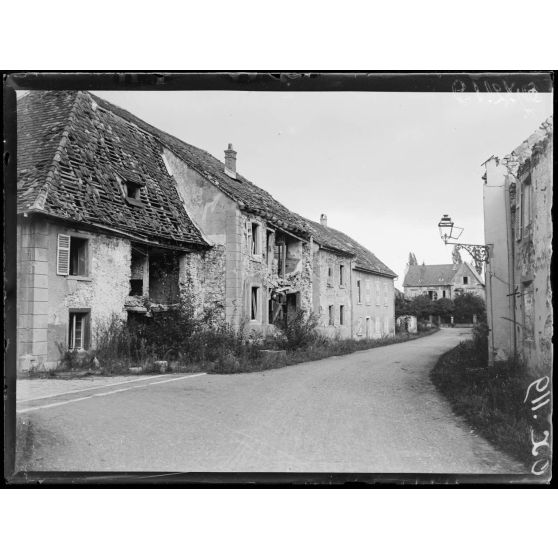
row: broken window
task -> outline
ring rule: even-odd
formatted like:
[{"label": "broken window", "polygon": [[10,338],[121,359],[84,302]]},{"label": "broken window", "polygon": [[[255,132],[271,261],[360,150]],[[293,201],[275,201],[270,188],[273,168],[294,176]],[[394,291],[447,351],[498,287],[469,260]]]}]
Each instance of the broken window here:
[{"label": "broken window", "polygon": [[170,250],[155,248],[150,248],[148,255],[149,260],[148,279],[148,289],[144,288],[144,292],[148,291],[150,300],[155,303],[168,304],[173,304],[179,302],[179,266],[178,257],[176,253]]},{"label": "broken window", "polygon": [[70,350],[85,350],[89,348],[90,340],[90,329],[89,325],[90,313],[90,309],[75,309],[69,311],[69,331],[68,346]]},{"label": "broken window", "polygon": [[131,260],[130,296],[141,296],[148,294],[148,267],[149,263],[148,260],[147,249],[139,246],[132,245]]},{"label": "broken window", "polygon": [[258,314],[258,295],[259,287],[252,287],[251,290],[251,320],[257,320]]},{"label": "broken window", "polygon": [[138,183],[131,181],[126,181],[125,185],[126,195],[126,201],[132,205],[136,205],[141,206],[142,204],[140,200],[141,195],[142,185]]},{"label": "broken window", "polygon": [[83,276],[87,276],[88,272],[88,239],[61,234],[58,235],[57,256],[57,274],[62,275]]}]

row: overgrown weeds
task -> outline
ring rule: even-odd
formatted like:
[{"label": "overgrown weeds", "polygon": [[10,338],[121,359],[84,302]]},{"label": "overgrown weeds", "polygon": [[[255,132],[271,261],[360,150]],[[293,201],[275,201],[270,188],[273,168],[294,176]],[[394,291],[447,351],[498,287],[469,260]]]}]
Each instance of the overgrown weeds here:
[{"label": "overgrown weeds", "polygon": [[486,367],[486,353],[483,348],[484,337],[480,326],[473,339],[463,342],[455,348],[443,355],[431,373],[431,378],[434,384],[449,401],[455,413],[465,418],[480,434],[502,450],[526,464],[530,463],[531,455],[530,428],[530,418],[528,406],[524,404],[525,393],[530,380],[522,364],[517,359],[496,363],[491,367]]},{"label": "overgrown weeds", "polygon": [[195,316],[191,305],[185,303],[173,310],[156,314],[149,318],[133,317],[126,323],[116,314],[97,327],[94,333],[94,349],[89,351],[69,351],[61,346],[61,370],[84,370],[97,368],[102,374],[126,374],[135,369],[136,373],[149,373],[162,371],[157,361],[167,361],[171,370],[204,370],[211,373],[225,374],[255,371],[329,357],[413,339],[423,335],[402,334],[391,337],[362,340],[326,338],[319,333],[319,322],[316,316],[300,311],[281,329],[266,337],[254,331],[247,332],[246,323],[237,328],[216,319],[211,312]]}]

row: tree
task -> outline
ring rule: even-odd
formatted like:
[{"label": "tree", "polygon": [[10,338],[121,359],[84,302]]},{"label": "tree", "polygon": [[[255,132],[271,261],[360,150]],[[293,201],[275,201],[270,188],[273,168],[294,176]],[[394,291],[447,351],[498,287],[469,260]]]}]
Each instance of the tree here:
[{"label": "tree", "polygon": [[395,316],[398,317],[404,315],[413,314],[410,310],[410,301],[404,298],[396,297],[395,300]]},{"label": "tree", "polygon": [[454,264],[460,264],[462,263],[462,259],[458,248],[457,246],[454,246],[452,253],[452,260]]},{"label": "tree", "polygon": [[455,321],[458,323],[471,323],[473,320],[473,315],[476,315],[478,319],[483,321],[485,318],[485,313],[486,309],[484,300],[480,296],[470,293],[462,293],[464,294],[457,295],[454,300],[454,311]]},{"label": "tree", "polygon": [[416,257],[414,253],[410,252],[409,255],[408,264],[409,266],[418,265]]},{"label": "tree", "polygon": [[445,322],[449,321],[451,316],[454,314],[455,308],[453,301],[447,298],[440,298],[433,303],[433,313],[438,316],[440,316]]},{"label": "tree", "polygon": [[430,315],[434,314],[434,309],[432,301],[428,295],[421,295],[411,299],[409,302],[409,314],[414,315],[420,320],[428,319]]}]

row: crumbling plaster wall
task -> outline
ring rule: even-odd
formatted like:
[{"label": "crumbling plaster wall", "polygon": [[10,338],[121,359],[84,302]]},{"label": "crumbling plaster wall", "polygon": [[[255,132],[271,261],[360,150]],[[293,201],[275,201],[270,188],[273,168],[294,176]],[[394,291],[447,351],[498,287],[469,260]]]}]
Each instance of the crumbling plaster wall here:
[{"label": "crumbling plaster wall", "polygon": [[[238,216],[239,229],[240,233],[239,244],[240,252],[238,262],[241,275],[243,279],[240,297],[244,301],[241,321],[246,324],[247,328],[265,334],[272,332],[275,327],[269,324],[268,307],[268,298],[270,290],[279,286],[289,286],[289,292],[300,292],[299,298],[300,308],[310,312],[312,308],[312,247],[310,242],[295,241],[287,251],[287,257],[298,258],[299,262],[291,273],[287,273],[284,278],[279,278],[277,271],[278,263],[271,252],[269,261],[266,260],[266,233],[269,227],[265,220],[257,216],[241,211]],[[251,320],[251,287],[259,287],[259,309],[257,319]],[[260,249],[258,254],[252,254],[250,233],[252,223],[257,224],[260,237],[258,242]],[[269,230],[274,230],[271,224]]]},{"label": "crumbling plaster wall", "polygon": [[[553,328],[552,307],[552,296],[550,278],[550,266],[552,254],[552,221],[551,214],[552,200],[552,141],[548,141],[541,153],[537,153],[529,160],[517,186],[518,194],[523,182],[530,174],[532,193],[532,222],[530,234],[524,234],[519,242],[515,242],[515,280],[517,291],[521,293],[526,289],[521,283],[526,280],[533,280],[527,288],[533,293],[532,304],[526,308],[533,325],[532,332],[521,327],[517,328],[519,350],[531,373],[536,375],[549,374],[552,367],[552,332]],[[516,297],[516,315],[519,320],[523,310],[522,305],[527,305],[526,297]]]},{"label": "crumbling plaster wall", "polygon": [[[48,362],[53,365],[60,357],[57,343],[67,346],[68,342],[69,310],[73,308],[89,308],[91,312],[91,347],[95,347],[95,339],[98,329],[103,327],[114,315],[126,321],[127,316],[124,305],[130,289],[131,263],[131,242],[126,239],[84,230],[56,223],[49,223],[49,303],[48,326]],[[79,278],[57,275],[56,271],[57,238],[58,234],[76,235],[88,239],[88,276]]]},{"label": "crumbling plaster wall", "polygon": [[191,168],[171,151],[164,149],[164,155],[169,170],[176,182],[178,192],[182,200],[186,211],[194,223],[213,247],[205,253],[191,254],[184,257],[181,263],[180,277],[182,294],[188,294],[207,308],[213,303],[218,315],[224,315],[224,319],[235,327],[239,327],[244,311],[242,295],[242,277],[240,269],[240,247],[242,236],[239,220],[240,212],[235,202],[223,193],[206,178]]},{"label": "crumbling plaster wall", "polygon": [[225,272],[225,247],[221,245],[216,245],[211,250],[187,253],[180,258],[180,267],[179,276],[181,297],[189,303],[193,304],[195,311],[198,315],[205,311],[212,312],[213,317],[218,323],[226,320],[225,309],[225,283],[223,279]]}]

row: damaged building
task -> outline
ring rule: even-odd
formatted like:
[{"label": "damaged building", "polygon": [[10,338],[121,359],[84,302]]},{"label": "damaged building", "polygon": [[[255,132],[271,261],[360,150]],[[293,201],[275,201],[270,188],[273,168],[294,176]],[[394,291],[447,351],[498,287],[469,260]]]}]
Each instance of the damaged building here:
[{"label": "damaged building", "polygon": [[163,146],[151,135],[99,105],[90,94],[82,92],[38,92],[30,92],[18,102],[18,158],[17,287],[18,307],[17,334],[19,366],[20,371],[57,365],[63,349],[84,350],[94,346],[96,331],[116,315],[123,319],[164,310],[179,302],[181,282],[192,259],[202,261],[209,245],[191,221],[180,200],[174,179],[168,174],[163,159]]},{"label": "damaged building", "polygon": [[55,365],[60,356],[59,346],[84,350],[94,346],[94,330],[114,313],[126,320],[149,318],[155,312],[164,312],[187,298],[197,312],[208,310],[234,327],[246,327],[264,335],[285,324],[301,311],[318,313],[326,334],[360,338],[394,333],[393,291],[394,273],[365,248],[342,233],[299,216],[237,172],[237,153],[229,143],[223,161],[146,123],[130,113],[88,92],[36,92],[18,100],[18,353],[20,370]]},{"label": "damaged building", "polygon": [[552,298],[550,278],[550,268],[552,253],[552,180],[553,120],[551,116],[540,127],[510,154],[500,159],[494,156],[484,163],[484,215],[485,241],[489,248],[490,256],[486,273],[487,307],[489,334],[489,362],[520,356],[532,374],[548,374],[552,366]]}]

